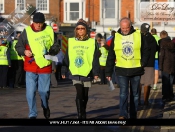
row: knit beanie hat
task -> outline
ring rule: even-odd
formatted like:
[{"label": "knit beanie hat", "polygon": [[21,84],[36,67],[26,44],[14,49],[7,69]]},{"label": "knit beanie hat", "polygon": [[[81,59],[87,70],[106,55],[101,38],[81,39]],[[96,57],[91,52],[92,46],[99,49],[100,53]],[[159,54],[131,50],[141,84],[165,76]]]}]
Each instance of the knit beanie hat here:
[{"label": "knit beanie hat", "polygon": [[33,22],[40,23],[44,23],[45,21],[45,17],[43,13],[39,12],[38,12],[34,14],[33,18]]},{"label": "knit beanie hat", "polygon": [[81,18],[82,19],[78,19],[80,20],[76,23],[76,28],[78,25],[82,25],[87,29],[88,29],[88,25],[86,21]]},{"label": "knit beanie hat", "polygon": [[144,22],[141,26],[141,32],[149,32],[150,26],[149,24],[145,23]]}]

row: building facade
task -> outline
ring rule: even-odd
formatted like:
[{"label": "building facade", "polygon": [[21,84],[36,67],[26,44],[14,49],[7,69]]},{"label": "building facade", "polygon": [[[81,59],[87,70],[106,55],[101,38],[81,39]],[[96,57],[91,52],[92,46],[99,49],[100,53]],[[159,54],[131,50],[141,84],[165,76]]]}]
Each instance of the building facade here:
[{"label": "building facade", "polygon": [[5,19],[8,20],[9,24],[10,24],[15,27],[16,25],[20,25],[20,23],[24,24],[25,25],[29,25],[32,23],[33,15],[32,15],[35,10],[36,8],[38,12],[43,12],[45,16],[46,20],[46,23],[49,25],[53,25],[53,23],[56,23],[56,25],[59,21],[59,14],[60,16],[59,9],[60,6],[59,3],[61,1],[57,0],[0,0],[0,16]]},{"label": "building facade", "polygon": [[110,29],[117,30],[118,30],[119,26],[119,20],[123,17],[129,17],[131,20],[133,24],[134,28],[139,29],[142,23],[150,23],[152,29],[153,27],[157,29],[158,33],[164,30],[168,31],[168,32],[171,37],[175,36],[175,25],[173,21],[169,22],[158,22],[144,21],[140,21],[140,2],[175,2],[175,0],[61,0],[60,3],[60,21],[59,25],[61,30],[64,31],[71,36],[71,30],[72,32],[78,19],[81,18],[85,19],[89,24],[92,29],[96,29],[96,33],[101,33],[102,35],[106,35],[107,38],[110,34]]},{"label": "building facade", "polygon": [[82,18],[88,22],[90,28],[96,30],[96,33],[101,33],[102,35],[106,35],[107,38],[110,34],[110,29],[118,30],[119,26],[119,20],[123,17],[129,17],[133,24],[134,28],[139,29],[142,23],[149,23],[153,27],[157,29],[158,33],[165,29],[171,37],[175,36],[175,24],[173,21],[163,22],[140,21],[140,2],[175,2],[175,0],[0,0],[0,15],[5,18],[9,21],[13,23],[23,23],[27,25],[31,24],[32,18],[31,11],[26,11],[30,8],[37,8],[37,11],[44,12],[46,19],[46,23],[49,25],[53,25],[53,22],[57,24],[60,31],[67,35],[68,37],[72,37],[74,35],[74,31],[75,25],[78,19]]}]

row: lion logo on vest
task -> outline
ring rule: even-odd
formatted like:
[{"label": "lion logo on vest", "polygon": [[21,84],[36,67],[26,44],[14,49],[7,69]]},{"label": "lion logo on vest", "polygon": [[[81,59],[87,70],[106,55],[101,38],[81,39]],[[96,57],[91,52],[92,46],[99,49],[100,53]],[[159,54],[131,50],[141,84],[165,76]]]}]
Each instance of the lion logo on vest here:
[{"label": "lion logo on vest", "polygon": [[124,45],[122,50],[124,55],[127,57],[131,56],[133,53],[133,47],[130,45]]},{"label": "lion logo on vest", "polygon": [[81,67],[84,63],[84,59],[80,56],[78,56],[75,60],[75,65],[77,68]]}]

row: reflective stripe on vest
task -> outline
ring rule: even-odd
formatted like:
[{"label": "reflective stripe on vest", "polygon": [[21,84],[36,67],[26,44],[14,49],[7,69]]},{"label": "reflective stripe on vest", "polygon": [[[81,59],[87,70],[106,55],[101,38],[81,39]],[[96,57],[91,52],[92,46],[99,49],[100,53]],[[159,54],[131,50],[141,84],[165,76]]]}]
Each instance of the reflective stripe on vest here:
[{"label": "reflective stripe on vest", "polygon": [[6,51],[7,53],[7,47],[5,46],[0,46],[0,65],[8,65],[8,61]]},{"label": "reflective stripe on vest", "polygon": [[91,38],[85,41],[78,41],[74,39],[76,38],[69,38],[68,41],[68,49],[69,59],[70,63],[69,68],[73,76],[74,75],[78,75],[85,76],[85,77],[89,74],[92,69],[92,64],[94,55],[95,47],[95,40]]},{"label": "reflective stripe on vest", "polygon": [[115,35],[114,45],[114,49],[116,56],[117,61],[116,65],[117,67],[128,68],[132,68],[141,67],[141,52],[140,54],[141,46],[141,34],[139,32],[135,31],[135,32],[131,34],[126,36],[122,36],[121,34],[117,33]]},{"label": "reflective stripe on vest", "polygon": [[108,54],[108,49],[107,51],[104,47],[100,47],[102,48],[99,48],[101,52],[101,57],[100,55],[99,61],[101,66],[106,66],[106,62]]},{"label": "reflective stripe on vest", "polygon": [[41,68],[42,68],[51,64],[51,61],[50,60],[46,60],[44,57],[44,55],[48,52],[49,52],[50,47],[53,45],[54,41],[54,33],[52,27],[48,26],[46,26],[46,28],[42,31],[38,32],[34,32],[30,26],[29,25],[26,29],[27,36],[29,43],[32,53],[34,56],[35,61],[37,65]]},{"label": "reflective stripe on vest", "polygon": [[22,60],[22,57],[19,56],[15,48],[15,46],[18,41],[19,40],[14,40],[11,46],[10,51],[10,56],[11,60]]},{"label": "reflective stripe on vest", "polygon": [[[154,35],[153,36],[156,40],[158,46],[160,44],[157,42],[161,39],[156,35]],[[158,50],[155,55],[155,58],[158,59]]]}]

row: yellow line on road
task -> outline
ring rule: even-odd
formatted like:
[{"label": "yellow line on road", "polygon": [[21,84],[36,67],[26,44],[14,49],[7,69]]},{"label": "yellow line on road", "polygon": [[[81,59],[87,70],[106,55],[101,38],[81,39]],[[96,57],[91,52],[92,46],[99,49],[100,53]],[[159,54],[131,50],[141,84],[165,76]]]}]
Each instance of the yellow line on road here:
[{"label": "yellow line on road", "polygon": [[[152,111],[155,100],[158,94],[158,90],[156,93],[157,94],[154,94],[153,100],[151,106],[151,107],[148,111],[146,117],[147,118],[150,116]],[[141,132],[145,131],[144,130],[144,126],[141,126],[140,131]],[[151,95],[154,93],[156,92],[154,90],[154,92],[153,91]]]},{"label": "yellow line on road", "polygon": [[[145,110],[144,109],[140,111],[139,114],[138,119],[140,119],[142,117]],[[151,93],[149,97],[149,98],[152,97],[152,96],[154,92],[149,92]]]},{"label": "yellow line on road", "polygon": [[[157,90],[156,94],[155,94],[153,99],[154,99],[152,103],[151,108],[148,110],[146,118],[148,118],[151,114],[151,112],[153,108],[153,106],[155,102],[155,100],[159,92]],[[154,91],[153,93],[155,93]]]},{"label": "yellow line on road", "polygon": [[[154,103],[159,91],[158,90],[155,92],[156,91],[151,92],[150,96],[148,97],[152,97],[153,93],[155,93],[157,94],[154,94],[153,101],[151,105],[151,107],[148,111],[146,117],[147,118],[150,116]],[[141,110],[139,113],[138,119],[140,119],[142,117],[145,110]],[[144,130],[144,126],[141,126],[140,128],[140,132],[143,132]],[[136,128],[136,126],[133,126],[132,128],[132,132],[134,132]],[[138,130],[138,129],[137,128],[137,130]]]}]

